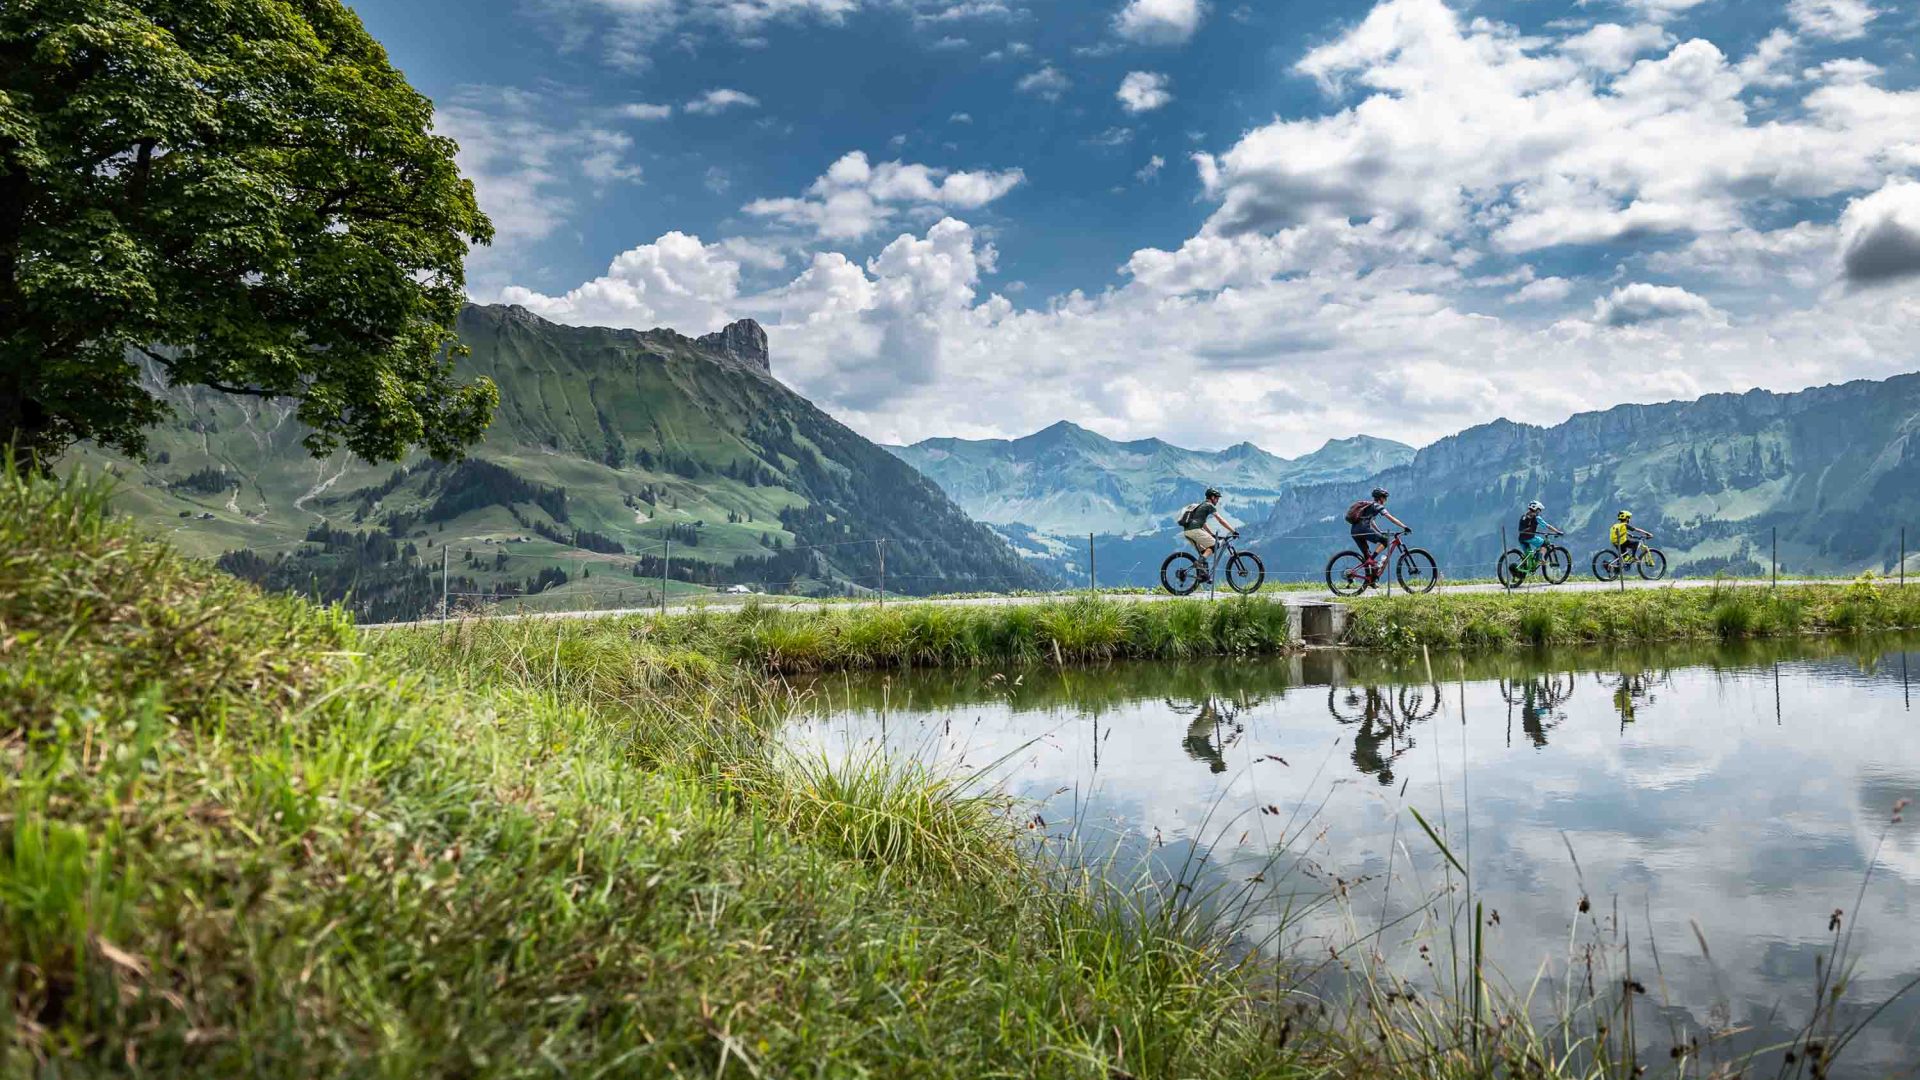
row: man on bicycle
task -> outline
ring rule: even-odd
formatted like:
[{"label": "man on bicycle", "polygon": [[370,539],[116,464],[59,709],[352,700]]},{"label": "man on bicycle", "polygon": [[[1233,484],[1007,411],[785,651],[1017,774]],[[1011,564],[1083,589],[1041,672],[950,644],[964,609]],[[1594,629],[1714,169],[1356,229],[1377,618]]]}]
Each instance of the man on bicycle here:
[{"label": "man on bicycle", "polygon": [[1518,524],[1518,534],[1523,554],[1523,566],[1529,568],[1534,565],[1537,552],[1546,544],[1546,538],[1539,533],[1542,528],[1557,536],[1564,536],[1564,531],[1539,519],[1545,508],[1539,500],[1529,502]]},{"label": "man on bicycle", "polygon": [[1628,510],[1620,510],[1617,515],[1616,523],[1610,527],[1609,539],[1618,556],[1639,555],[1641,538],[1652,538],[1651,532],[1631,526],[1632,512]]},{"label": "man on bicycle", "polygon": [[1210,557],[1217,544],[1217,537],[1208,524],[1216,520],[1229,535],[1238,536],[1237,532],[1217,512],[1222,496],[1220,489],[1209,487],[1205,492],[1203,501],[1191,505],[1184,510],[1177,522],[1182,530],[1182,535],[1195,549],[1199,557],[1198,580],[1204,582],[1210,580]]},{"label": "man on bicycle", "polygon": [[1371,493],[1371,501],[1356,502],[1348,510],[1346,518],[1350,525],[1350,533],[1364,564],[1371,561],[1369,544],[1378,544],[1384,549],[1389,542],[1388,537],[1378,529],[1377,518],[1384,517],[1408,533],[1412,532],[1411,528],[1384,509],[1390,492],[1384,488],[1375,488]]}]

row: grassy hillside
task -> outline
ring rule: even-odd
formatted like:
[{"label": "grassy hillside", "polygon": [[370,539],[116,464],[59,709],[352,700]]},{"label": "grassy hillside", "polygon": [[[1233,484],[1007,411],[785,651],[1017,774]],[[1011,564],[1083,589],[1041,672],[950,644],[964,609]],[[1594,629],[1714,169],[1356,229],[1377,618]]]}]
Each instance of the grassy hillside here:
[{"label": "grassy hillside", "polygon": [[423,597],[437,604],[439,565],[447,559],[455,592],[595,594],[630,587],[637,603],[668,571],[673,592],[743,583],[761,591],[840,594],[877,588],[884,540],[888,591],[910,593],[1038,587],[1043,579],[913,470],[794,394],[752,359],[666,331],[637,332],[557,326],[516,308],[471,308],[462,315],[458,332],[472,354],[461,362],[462,375],[491,377],[501,388],[502,405],[472,464],[449,466],[421,459],[378,469],[343,456],[315,462],[299,443],[305,434],[285,406],[195,389],[160,389],[177,414],[153,435],[150,460],[136,465],[82,447],[65,465],[113,466],[126,478],[115,505],[196,555],[251,551],[226,567],[261,583],[335,599],[351,593],[362,616],[391,619],[418,614]]}]

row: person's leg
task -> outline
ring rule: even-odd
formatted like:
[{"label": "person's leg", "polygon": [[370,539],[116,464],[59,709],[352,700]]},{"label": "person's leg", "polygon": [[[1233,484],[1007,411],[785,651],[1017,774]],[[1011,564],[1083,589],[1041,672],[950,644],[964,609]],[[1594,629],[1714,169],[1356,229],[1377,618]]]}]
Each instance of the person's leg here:
[{"label": "person's leg", "polygon": [[1538,553],[1545,543],[1545,537],[1537,534],[1522,541],[1523,547],[1523,565],[1530,569],[1538,563]]}]

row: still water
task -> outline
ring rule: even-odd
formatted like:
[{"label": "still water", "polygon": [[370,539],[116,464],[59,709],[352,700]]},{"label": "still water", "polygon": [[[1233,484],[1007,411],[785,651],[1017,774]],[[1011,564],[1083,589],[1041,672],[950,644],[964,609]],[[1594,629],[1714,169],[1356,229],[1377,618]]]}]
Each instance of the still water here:
[{"label": "still water", "polygon": [[[1910,638],[1396,659],[1328,651],[1266,661],[834,676],[811,685],[812,710],[790,733],[803,752],[911,754],[978,775],[1025,801],[1036,832],[1135,855],[1147,874],[1263,884],[1242,936],[1290,957],[1371,954],[1411,979],[1465,930],[1464,885],[1412,815],[1417,810],[1446,840],[1489,912],[1483,948],[1496,978],[1520,990],[1542,972],[1561,985],[1587,942],[1600,942],[1616,976],[1628,963],[1650,989],[1637,1015],[1644,1045],[1663,1056],[1675,1040],[1717,1031],[1721,1057],[1791,1038],[1816,998],[1815,958],[1832,955],[1835,919],[1851,937],[1850,1021],[1920,974],[1920,805],[1894,823],[1897,801],[1920,796],[1920,727],[1911,705],[1920,677],[1920,638]],[[1920,1006],[1911,995],[1885,1011],[1848,1047],[1836,1077],[1910,1075],[1920,1057]]]}]

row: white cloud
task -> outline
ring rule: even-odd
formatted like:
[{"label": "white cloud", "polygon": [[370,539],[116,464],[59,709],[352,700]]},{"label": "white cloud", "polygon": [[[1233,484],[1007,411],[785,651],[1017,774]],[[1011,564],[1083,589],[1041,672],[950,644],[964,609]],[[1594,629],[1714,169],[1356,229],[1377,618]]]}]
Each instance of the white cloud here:
[{"label": "white cloud", "polygon": [[1602,23],[1560,42],[1557,49],[1602,72],[1617,72],[1625,69],[1641,54],[1671,45],[1673,38],[1663,27],[1653,24],[1640,24],[1629,27],[1614,23]]},{"label": "white cloud", "polygon": [[1563,277],[1551,276],[1531,280],[1506,299],[1508,303],[1541,304],[1556,303],[1567,298],[1573,290],[1573,282]]},{"label": "white cloud", "polygon": [[1706,0],[1626,0],[1625,6],[1640,13],[1646,18],[1656,21],[1664,21],[1673,19],[1702,4]]},{"label": "white cloud", "polygon": [[711,115],[720,113],[729,109],[741,107],[757,108],[761,102],[754,96],[735,89],[725,88],[710,89],[703,94],[685,103],[683,107],[687,113],[701,115]]},{"label": "white cloud", "polygon": [[1051,65],[1045,65],[1040,69],[1021,78],[1016,84],[1016,89],[1039,96],[1048,100],[1057,100],[1071,84],[1070,80],[1056,68]]},{"label": "white cloud", "polygon": [[729,321],[729,310],[739,291],[740,261],[728,257],[720,245],[705,245],[697,237],[671,231],[653,242],[630,249],[614,259],[605,274],[555,298],[518,286],[509,286],[500,293],[501,302],[519,304],[543,316],[561,322],[647,329],[666,326],[691,336],[714,330]]},{"label": "white cloud", "polygon": [[1610,327],[1629,327],[1657,320],[1679,318],[1697,318],[1711,321],[1724,320],[1724,316],[1704,298],[1683,288],[1642,283],[1633,283],[1616,288],[1608,297],[1596,299],[1593,322]]},{"label": "white cloud", "polygon": [[1144,182],[1155,179],[1165,164],[1165,159],[1160,154],[1153,154],[1145,165],[1135,172],[1136,179]]},{"label": "white cloud", "polygon": [[1803,32],[1816,37],[1839,41],[1858,39],[1866,35],[1868,25],[1879,12],[1863,0],[1791,0],[1788,6],[1789,19]]},{"label": "white cloud", "polygon": [[618,114],[625,118],[646,121],[660,120],[670,117],[674,108],[667,104],[633,103],[618,108]]},{"label": "white cloud", "polygon": [[474,183],[480,205],[494,221],[497,245],[545,238],[561,226],[577,208],[579,178],[600,186],[639,180],[642,171],[629,159],[634,143],[629,135],[574,117],[584,111],[571,99],[504,88],[468,88],[436,108],[435,120],[438,131],[455,139],[460,148],[457,159],[463,174]]},{"label": "white cloud", "polygon": [[969,113],[963,112],[956,112],[951,115],[949,119],[949,123],[965,124],[969,124],[973,123],[973,118]]},{"label": "white cloud", "polygon": [[872,164],[864,152],[854,151],[841,157],[809,187],[804,197],[761,199],[746,204],[744,212],[810,228],[820,237],[831,239],[858,239],[884,226],[902,206],[965,210],[979,208],[1007,194],[1026,178],[1019,168],[1001,171],[954,171],[930,166],[894,161]]},{"label": "white cloud", "polygon": [[1115,18],[1115,31],[1123,37],[1142,44],[1159,45],[1181,44],[1192,38],[1204,17],[1204,8],[1200,0],[1129,0]]},{"label": "white cloud", "polygon": [[1745,85],[1756,87],[1774,88],[1789,85],[1794,81],[1788,60],[1798,47],[1798,40],[1784,29],[1774,28],[1754,49],[1748,56],[1737,64],[1735,70]]},{"label": "white cloud", "polygon": [[1131,71],[1124,77],[1115,95],[1128,113],[1139,113],[1153,110],[1164,106],[1172,100],[1169,77],[1163,74],[1143,71]]},{"label": "white cloud", "polygon": [[1846,278],[1855,285],[1878,285],[1920,276],[1920,182],[1901,180],[1891,181],[1876,192],[1849,203],[1840,220],[1842,263]]}]

